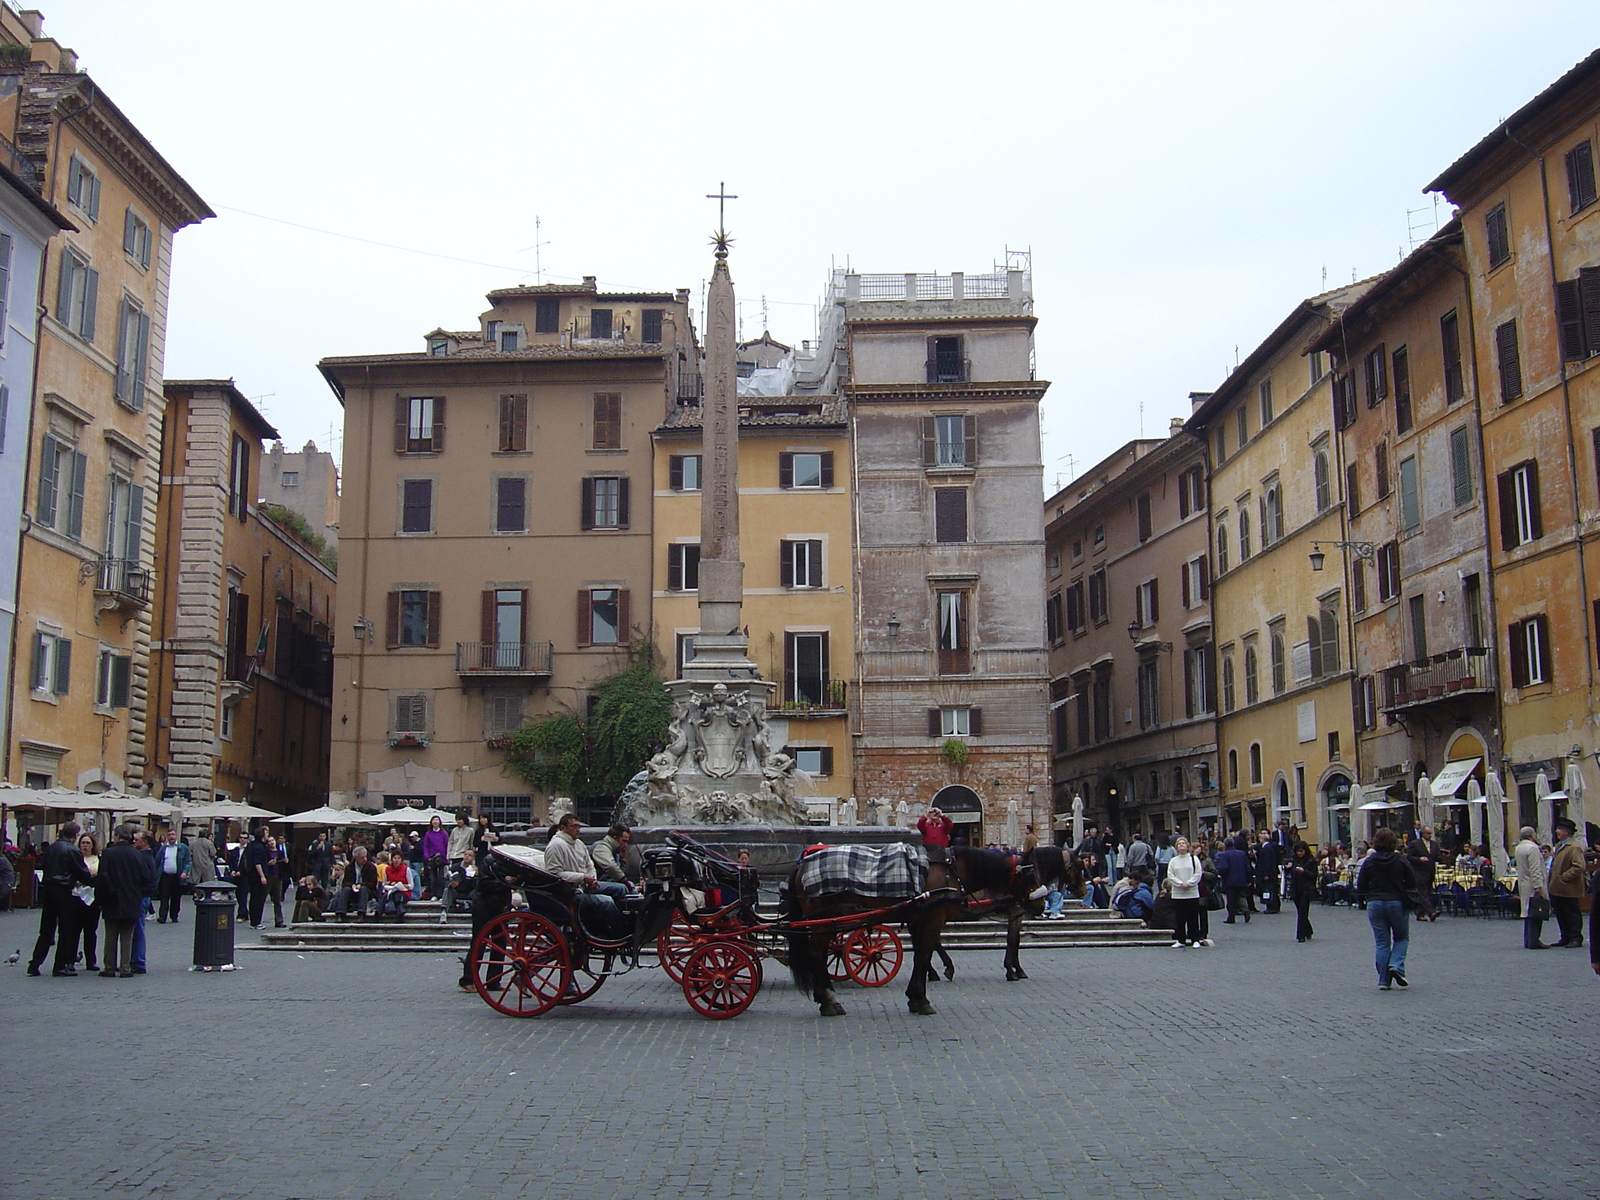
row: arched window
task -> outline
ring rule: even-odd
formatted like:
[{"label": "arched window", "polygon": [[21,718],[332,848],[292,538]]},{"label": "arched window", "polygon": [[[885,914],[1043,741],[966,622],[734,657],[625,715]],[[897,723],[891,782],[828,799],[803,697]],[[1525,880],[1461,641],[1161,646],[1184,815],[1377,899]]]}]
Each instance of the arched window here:
[{"label": "arched window", "polygon": [[1228,753],[1228,773],[1230,789],[1237,789],[1239,782],[1238,757],[1236,749],[1230,749]]},{"label": "arched window", "polygon": [[1229,655],[1223,659],[1222,672],[1222,689],[1223,709],[1224,713],[1231,713],[1236,707],[1235,667],[1233,656]]},{"label": "arched window", "polygon": [[1217,562],[1218,574],[1226,573],[1229,569],[1230,562],[1229,551],[1229,536],[1228,527],[1219,521],[1217,532]]},{"label": "arched window", "polygon": [[1245,701],[1246,705],[1255,705],[1259,699],[1258,668],[1258,658],[1255,646],[1251,645],[1246,647],[1244,654],[1244,667]]},{"label": "arched window", "polygon": [[1249,747],[1250,770],[1250,783],[1259,785],[1262,781],[1262,755],[1260,743],[1254,743]]},{"label": "arched window", "polygon": [[1239,553],[1241,562],[1247,561],[1251,555],[1251,536],[1250,517],[1248,509],[1242,506],[1239,513],[1238,529]]},{"label": "arched window", "polygon": [[1314,482],[1316,506],[1319,513],[1326,511],[1332,504],[1331,479],[1328,454],[1325,449],[1318,449],[1314,456]]}]

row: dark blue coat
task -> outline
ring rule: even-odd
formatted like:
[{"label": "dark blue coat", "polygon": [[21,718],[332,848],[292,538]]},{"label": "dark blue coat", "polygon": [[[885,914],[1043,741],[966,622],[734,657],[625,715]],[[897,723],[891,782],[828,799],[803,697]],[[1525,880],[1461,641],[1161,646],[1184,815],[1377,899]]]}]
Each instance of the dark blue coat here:
[{"label": "dark blue coat", "polygon": [[1217,855],[1216,864],[1219,873],[1221,886],[1225,888],[1246,888],[1252,885],[1252,870],[1249,857],[1245,852],[1235,847],[1231,846]]}]

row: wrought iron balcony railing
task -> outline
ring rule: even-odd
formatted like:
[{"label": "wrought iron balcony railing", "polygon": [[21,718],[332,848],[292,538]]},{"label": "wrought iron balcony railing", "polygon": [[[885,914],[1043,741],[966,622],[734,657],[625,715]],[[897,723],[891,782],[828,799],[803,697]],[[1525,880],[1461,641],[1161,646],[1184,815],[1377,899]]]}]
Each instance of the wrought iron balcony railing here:
[{"label": "wrought iron balcony railing", "polygon": [[550,642],[471,642],[456,644],[456,671],[459,676],[544,676],[552,673],[553,648]]}]

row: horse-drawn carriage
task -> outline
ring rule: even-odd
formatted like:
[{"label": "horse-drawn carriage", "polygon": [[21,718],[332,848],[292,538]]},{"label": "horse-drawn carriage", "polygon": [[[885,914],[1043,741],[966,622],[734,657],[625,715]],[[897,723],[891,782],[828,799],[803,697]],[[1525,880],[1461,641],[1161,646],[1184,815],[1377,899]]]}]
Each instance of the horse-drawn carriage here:
[{"label": "horse-drawn carriage", "polygon": [[[824,1015],[841,1014],[831,983],[844,976],[871,987],[884,985],[898,972],[904,953],[894,925],[904,922],[912,934],[916,970],[906,992],[913,1012],[929,1012],[924,977],[944,922],[954,907],[1015,909],[1007,958],[1008,978],[1016,953],[1021,901],[1036,900],[1027,869],[988,860],[1003,858],[981,851],[960,851],[948,868],[889,902],[840,887],[818,889],[813,860],[809,883],[800,866],[790,877],[783,921],[766,922],[756,913],[757,876],[680,833],[643,852],[640,891],[614,903],[597,899],[544,870],[540,853],[527,847],[495,846],[483,867],[476,895],[475,932],[463,978],[491,1007],[508,1016],[534,1016],[587,999],[610,977],[639,968],[649,948],[683,991],[690,1008],[710,1019],[732,1018],[747,1009],[762,985],[764,959],[775,956],[789,965],[798,983],[817,1000]],[[521,892],[524,907],[510,907],[512,891]]]}]

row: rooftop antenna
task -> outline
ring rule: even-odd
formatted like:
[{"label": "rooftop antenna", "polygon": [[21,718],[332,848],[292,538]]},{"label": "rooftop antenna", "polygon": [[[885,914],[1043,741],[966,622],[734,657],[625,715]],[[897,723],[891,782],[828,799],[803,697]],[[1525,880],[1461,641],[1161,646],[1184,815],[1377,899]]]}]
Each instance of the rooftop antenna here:
[{"label": "rooftop antenna", "polygon": [[767,297],[764,293],[761,299],[762,320],[764,333],[770,330],[770,326]]},{"label": "rooftop antenna", "polygon": [[1433,193],[1431,206],[1406,210],[1409,243],[1412,250],[1435,234],[1439,229],[1438,212],[1438,193]]},{"label": "rooftop antenna", "polygon": [[1321,278],[1322,282],[1320,290],[1327,291],[1327,268],[1325,263],[1322,268]]},{"label": "rooftop antenna", "polygon": [[1139,418],[1139,438],[1143,440],[1144,434],[1144,401],[1141,399],[1138,406]]},{"label": "rooftop antenna", "polygon": [[535,272],[536,284],[542,284],[542,247],[551,243],[540,240],[542,221],[540,217],[536,214],[535,221],[536,242],[531,246],[523,248],[519,253],[524,253],[531,248],[536,254],[536,267]]},{"label": "rooftop antenna", "polygon": [[257,409],[260,414],[265,418],[268,414],[268,407],[263,401],[275,397],[275,393],[267,393],[259,396],[250,397],[251,402]]}]

